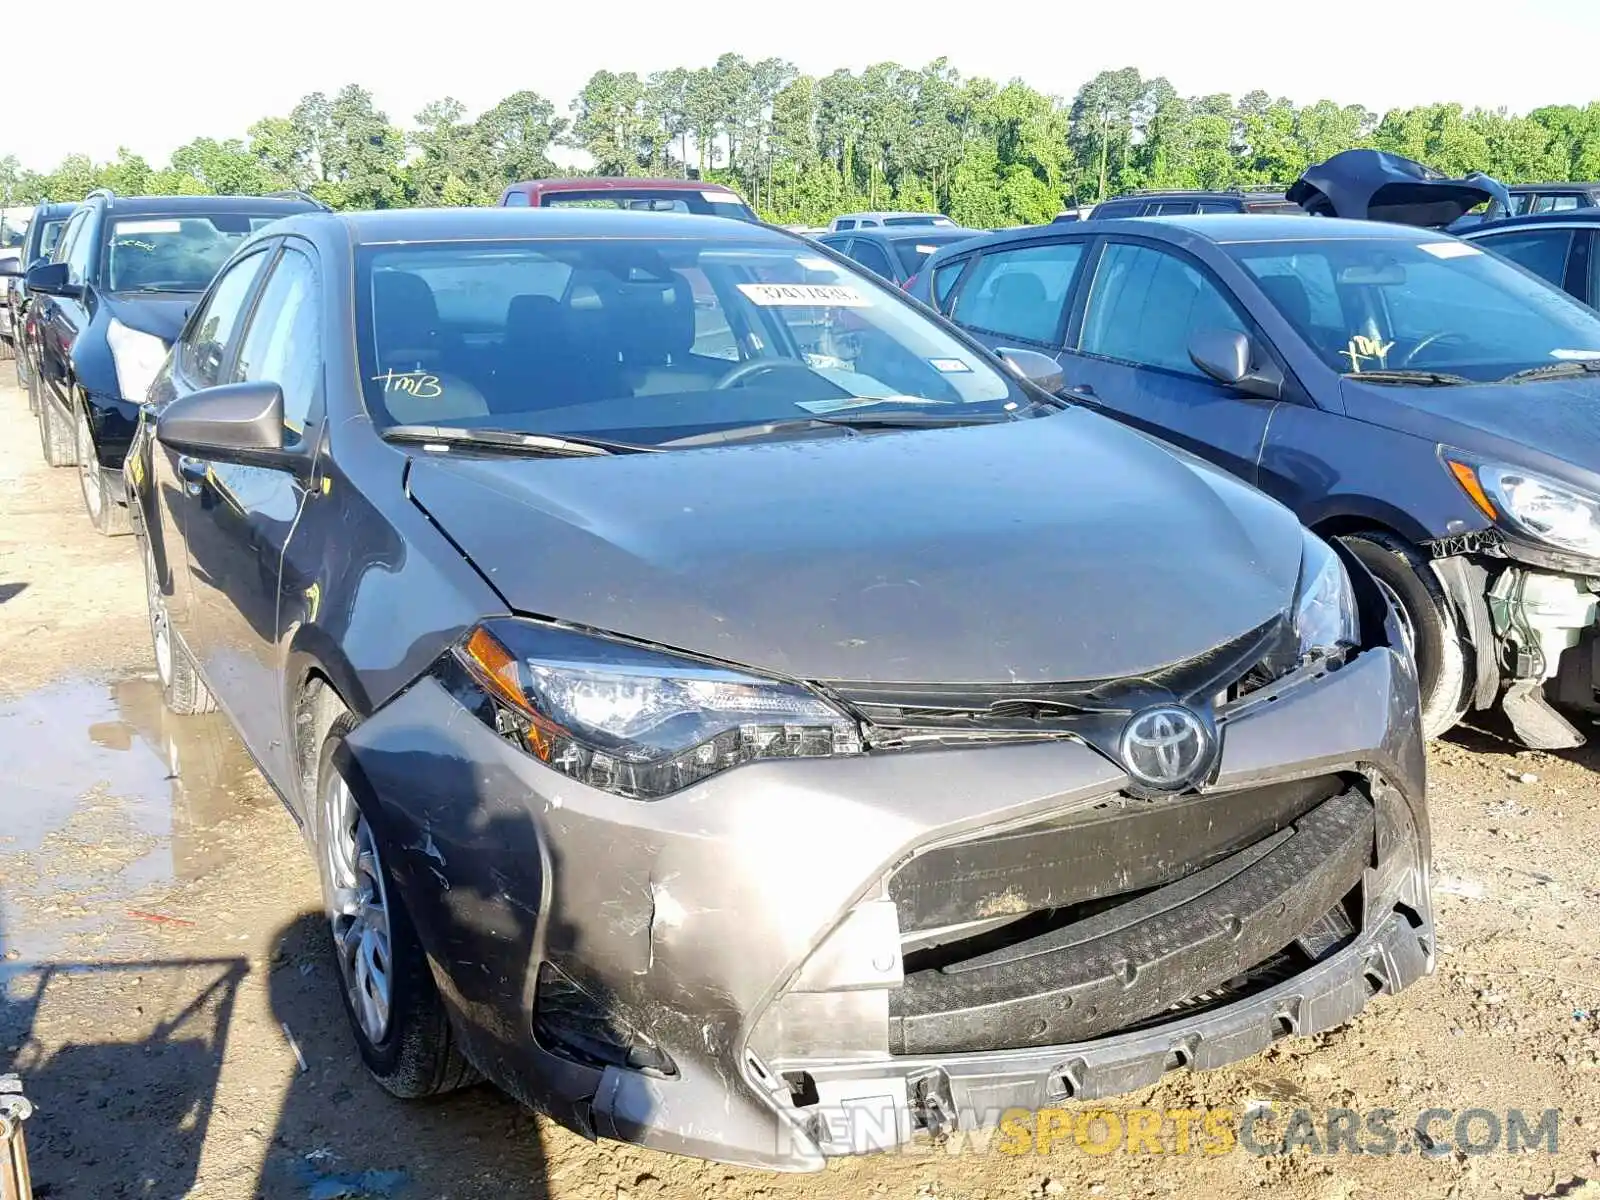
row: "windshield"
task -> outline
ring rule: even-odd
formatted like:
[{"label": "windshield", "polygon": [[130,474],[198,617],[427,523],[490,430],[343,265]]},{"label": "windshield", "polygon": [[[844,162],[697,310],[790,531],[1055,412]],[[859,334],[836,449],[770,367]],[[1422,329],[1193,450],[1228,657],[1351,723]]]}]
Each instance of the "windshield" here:
[{"label": "windshield", "polygon": [[963,240],[970,235],[964,234],[926,234],[913,239],[898,240],[893,246],[905,272],[909,275],[917,273],[927,259],[940,247]]},{"label": "windshield", "polygon": [[1600,315],[1532,274],[1461,240],[1339,239],[1234,244],[1226,249],[1250,272],[1279,311],[1329,367],[1346,375],[1400,370],[1457,377],[1454,382],[1495,382],[1518,372],[1568,361],[1600,358]]},{"label": "windshield", "polygon": [[591,191],[556,191],[544,193],[540,202],[543,207],[568,207],[661,212],[676,212],[723,216],[753,221],[758,219],[737,195],[712,189],[699,190],[629,188],[625,189],[599,189]]},{"label": "windshield", "polygon": [[279,217],[229,214],[170,217],[126,217],[112,221],[106,264],[106,287],[112,291],[149,291],[202,292],[236,247],[251,233]]},{"label": "windshield", "polygon": [[847,413],[1001,415],[1027,401],[1010,377],[922,314],[897,292],[794,243],[608,238],[436,243],[368,247],[358,256],[360,355],[367,405],[377,423],[509,429],[655,444],[717,430]]}]

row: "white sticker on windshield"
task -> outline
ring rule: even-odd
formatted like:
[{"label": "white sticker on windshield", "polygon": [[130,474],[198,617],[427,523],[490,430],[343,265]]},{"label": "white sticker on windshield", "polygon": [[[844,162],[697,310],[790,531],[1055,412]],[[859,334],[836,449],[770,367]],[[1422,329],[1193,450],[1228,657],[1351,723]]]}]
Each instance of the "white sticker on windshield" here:
[{"label": "white sticker on windshield", "polygon": [[917,253],[926,254],[932,254],[936,252],[939,247],[932,245],[917,244],[915,248]]},{"label": "white sticker on windshield", "polygon": [[752,302],[761,306],[787,306],[870,307],[872,302],[854,288],[846,285],[798,284],[743,283],[736,286]]},{"label": "white sticker on windshield", "polygon": [[1437,258],[1444,259],[1478,255],[1483,253],[1480,249],[1465,242],[1459,241],[1438,241],[1429,243],[1420,243],[1419,248]]},{"label": "white sticker on windshield", "polygon": [[1569,361],[1591,361],[1600,359],[1600,350],[1584,349],[1557,349],[1550,351],[1550,357],[1560,360]]},{"label": "white sticker on windshield", "polygon": [[178,220],[139,220],[121,221],[116,224],[114,236],[119,237],[130,235],[149,233],[180,233],[181,226]]},{"label": "white sticker on windshield", "polygon": [[799,256],[794,261],[799,265],[808,270],[825,271],[831,273],[837,273],[837,268],[835,264],[823,258],[812,256]]},{"label": "white sticker on windshield", "polygon": [[930,365],[936,370],[945,373],[972,373],[972,368],[965,361],[955,358],[934,358],[928,360]]},{"label": "white sticker on windshield", "polygon": [[705,200],[712,203],[729,204],[741,204],[740,198],[735,195],[725,192],[705,190],[701,194]]},{"label": "white sticker on windshield", "polygon": [[811,401],[797,401],[796,406],[814,414],[821,415],[883,404],[898,404],[927,405],[945,403],[920,397],[900,395],[848,397]]}]

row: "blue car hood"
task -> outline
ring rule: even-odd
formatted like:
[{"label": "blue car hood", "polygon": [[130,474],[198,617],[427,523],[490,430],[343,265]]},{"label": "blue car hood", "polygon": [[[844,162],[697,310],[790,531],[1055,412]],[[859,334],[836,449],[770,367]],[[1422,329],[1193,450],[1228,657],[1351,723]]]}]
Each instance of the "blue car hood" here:
[{"label": "blue car hood", "polygon": [[568,621],[799,678],[872,682],[1024,683],[1123,678],[1204,654],[1281,614],[1291,605],[1304,545],[1299,524],[1290,511],[1214,468],[1186,464],[1141,435],[1080,409],[990,426],[761,443],[582,459],[512,459],[431,454],[414,460],[409,492],[517,611]]},{"label": "blue car hood", "polygon": [[203,292],[185,293],[109,293],[107,299],[112,316],[129,328],[159,337],[169,345],[176,340],[193,305],[197,303]]}]

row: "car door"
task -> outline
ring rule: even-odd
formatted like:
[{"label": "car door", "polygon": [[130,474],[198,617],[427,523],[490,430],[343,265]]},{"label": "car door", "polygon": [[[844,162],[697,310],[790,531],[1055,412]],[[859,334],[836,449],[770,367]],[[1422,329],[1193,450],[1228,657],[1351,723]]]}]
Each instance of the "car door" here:
[{"label": "car door", "polygon": [[[42,399],[53,398],[60,408],[69,409],[71,400],[71,354],[78,335],[87,324],[84,296],[53,295],[42,297],[37,325],[41,354]],[[84,209],[74,216],[53,260],[66,263],[68,283],[82,289],[88,277],[93,244],[98,232],[95,209]]]},{"label": "car door", "polygon": [[1233,330],[1261,340],[1234,297],[1200,262],[1168,246],[1115,237],[1104,241],[1089,272],[1067,353],[1062,359],[1071,398],[1204,456],[1253,483],[1274,402],[1245,396],[1214,381],[1194,366],[1187,351],[1191,335],[1203,329]]},{"label": "car door", "polygon": [[1516,228],[1490,233],[1471,239],[1483,248],[1491,250],[1588,302],[1586,265],[1591,242],[1591,232],[1570,226],[1558,227],[1538,226]]},{"label": "car door", "polygon": [[256,289],[240,330],[228,340],[238,348],[223,359],[221,382],[270,382],[279,385],[284,399],[284,446],[293,456],[284,466],[213,462],[205,463],[200,490],[187,511],[187,534],[196,575],[197,641],[193,648],[205,677],[269,777],[281,783],[291,777],[292,739],[283,700],[279,589],[285,550],[306,499],[315,447],[313,431],[322,404],[321,305],[314,249],[298,238],[286,238]]},{"label": "car door", "polygon": [[[961,274],[946,305],[949,316],[992,349],[1011,347],[1031,349],[1054,355],[1060,353],[1069,304],[1091,239],[1085,234],[1002,246],[984,252]],[[935,281],[936,287],[946,279],[941,270]]]},{"label": "car door", "polygon": [[[200,594],[209,590],[215,550],[199,514],[215,501],[205,461],[172,451],[158,440],[151,446],[150,463],[154,527],[150,532],[157,570],[169,591],[167,602],[170,623],[196,661],[201,661]],[[164,377],[158,377],[152,404],[159,409],[174,399],[228,381],[227,371],[242,328],[242,320],[271,255],[272,247],[264,246],[224,267],[201,299],[174,346]]]}]

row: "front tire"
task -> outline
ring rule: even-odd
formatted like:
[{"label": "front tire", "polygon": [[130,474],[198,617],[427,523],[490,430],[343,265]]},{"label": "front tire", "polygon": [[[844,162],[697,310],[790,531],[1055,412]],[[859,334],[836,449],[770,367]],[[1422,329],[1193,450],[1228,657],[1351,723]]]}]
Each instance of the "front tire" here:
[{"label": "front tire", "polygon": [[146,538],[141,538],[147,588],[147,605],[153,652],[164,701],[170,711],[179,715],[194,715],[215,711],[216,702],[192,661],[173,633],[164,594],[160,587],[152,548]]},{"label": "front tire", "polygon": [[1457,724],[1467,710],[1468,650],[1452,615],[1442,587],[1423,555],[1407,542],[1387,533],[1375,531],[1347,536],[1341,540],[1362,561],[1394,607],[1411,642],[1418,677],[1423,734],[1432,740]]},{"label": "front tire", "polygon": [[364,802],[341,774],[336,757],[357,721],[351,713],[335,707],[336,715],[321,743],[316,766],[314,838],[343,1006],[363,1061],[375,1080],[397,1098],[416,1099],[443,1094],[478,1081],[479,1075],[460,1053],[450,1021],[393,877],[384,865],[384,848]]},{"label": "front tire", "polygon": [[78,410],[76,425],[76,452],[82,493],[87,514],[95,530],[105,536],[116,536],[132,532],[127,505],[119,502],[107,483],[105,474],[100,465],[90,426],[85,412]]}]

